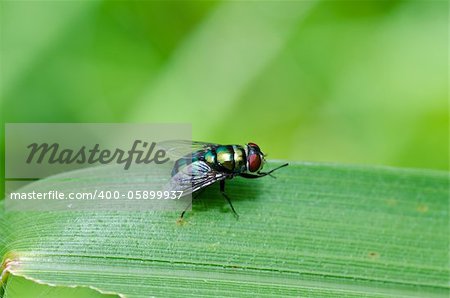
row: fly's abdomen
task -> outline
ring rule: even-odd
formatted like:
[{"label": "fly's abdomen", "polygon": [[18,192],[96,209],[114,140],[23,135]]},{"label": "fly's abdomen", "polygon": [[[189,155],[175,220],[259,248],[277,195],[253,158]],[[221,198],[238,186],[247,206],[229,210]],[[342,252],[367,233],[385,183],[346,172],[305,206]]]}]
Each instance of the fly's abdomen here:
[{"label": "fly's abdomen", "polygon": [[190,158],[181,158],[176,161],[172,170],[171,176],[173,177],[174,176],[178,173],[180,169],[186,166],[191,163],[191,162]]},{"label": "fly's abdomen", "polygon": [[203,156],[204,152],[202,151],[198,151],[191,154],[189,154],[177,160],[175,163],[171,173],[172,177],[177,174],[180,170],[181,169],[197,161],[202,160],[203,160]]}]

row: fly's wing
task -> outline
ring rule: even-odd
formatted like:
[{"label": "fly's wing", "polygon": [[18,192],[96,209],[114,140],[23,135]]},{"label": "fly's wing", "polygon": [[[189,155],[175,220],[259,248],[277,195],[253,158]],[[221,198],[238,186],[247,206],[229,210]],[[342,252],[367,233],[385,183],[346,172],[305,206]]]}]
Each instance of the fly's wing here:
[{"label": "fly's wing", "polygon": [[157,147],[163,149],[169,157],[174,160],[187,157],[194,152],[205,150],[210,147],[218,144],[211,143],[194,141],[186,140],[171,140],[167,141],[157,142]]},{"label": "fly's wing", "polygon": [[[207,186],[224,179],[228,176],[228,174],[215,171],[205,162],[198,159],[210,147],[218,145],[213,143],[202,142],[186,140],[171,140],[157,143],[158,147],[166,151],[166,153],[170,158],[176,162],[171,179],[166,187],[166,190],[173,191],[183,191],[183,195],[188,195]],[[177,167],[182,164],[184,166]]]},{"label": "fly's wing", "polygon": [[189,164],[182,168],[172,177],[170,181],[166,187],[166,190],[173,191],[183,191],[183,195],[188,195],[194,192],[223,179],[227,178],[229,174],[225,173],[218,172],[212,169],[208,164],[203,161],[196,161]]}]

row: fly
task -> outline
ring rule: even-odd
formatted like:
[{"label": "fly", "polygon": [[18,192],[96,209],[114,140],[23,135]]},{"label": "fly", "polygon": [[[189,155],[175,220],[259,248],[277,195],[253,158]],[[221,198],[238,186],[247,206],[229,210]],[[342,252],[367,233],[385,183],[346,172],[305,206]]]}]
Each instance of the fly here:
[{"label": "fly", "polygon": [[[228,203],[235,216],[239,217],[233,206],[229,197],[225,192],[225,180],[233,178],[237,176],[252,179],[270,176],[275,171],[288,165],[287,163],[280,166],[267,172],[262,171],[265,161],[265,156],[260,149],[255,143],[249,143],[244,146],[238,145],[223,145],[211,143],[184,141],[170,141],[157,144],[164,149],[170,155],[179,157],[176,160],[171,174],[170,185],[170,190],[183,191],[184,195],[195,193],[216,182],[220,182],[220,192]],[[180,218],[183,218],[186,211],[192,203],[182,212]]]}]

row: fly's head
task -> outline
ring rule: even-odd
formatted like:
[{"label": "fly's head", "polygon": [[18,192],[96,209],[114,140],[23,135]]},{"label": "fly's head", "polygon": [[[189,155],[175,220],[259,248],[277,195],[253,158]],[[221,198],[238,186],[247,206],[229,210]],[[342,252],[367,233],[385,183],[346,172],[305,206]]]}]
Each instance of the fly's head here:
[{"label": "fly's head", "polygon": [[264,155],[261,151],[258,145],[252,142],[248,143],[246,147],[247,151],[247,170],[252,173],[258,172],[262,170],[263,167],[265,162]]}]

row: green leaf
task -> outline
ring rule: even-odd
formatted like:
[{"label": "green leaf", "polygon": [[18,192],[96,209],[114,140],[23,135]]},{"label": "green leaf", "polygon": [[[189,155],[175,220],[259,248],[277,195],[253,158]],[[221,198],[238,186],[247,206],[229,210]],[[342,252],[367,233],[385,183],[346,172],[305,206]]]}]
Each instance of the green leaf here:
[{"label": "green leaf", "polygon": [[51,286],[38,283],[20,276],[16,276],[12,275],[8,280],[7,289],[7,297],[34,298],[38,297],[53,298],[77,298],[84,297],[97,298],[120,297],[116,295],[101,293],[93,289],[84,287],[71,287]]},{"label": "green leaf", "polygon": [[[177,224],[178,212],[8,212],[0,215],[1,251],[5,261],[3,266],[9,272],[4,297],[16,297],[13,293],[26,285],[14,281],[18,275],[42,284],[91,287],[104,292],[121,294],[127,297],[170,296],[301,296],[324,297],[336,296],[355,297],[446,297],[450,294],[448,249],[449,237],[448,203],[449,177],[447,172],[325,164],[295,163],[277,172],[277,180],[269,177],[253,180],[237,178],[227,182],[227,192],[240,216],[237,221],[215,185],[206,190],[194,203],[193,212],[188,212],[183,224]],[[281,163],[273,162],[269,166],[274,167]]]}]

